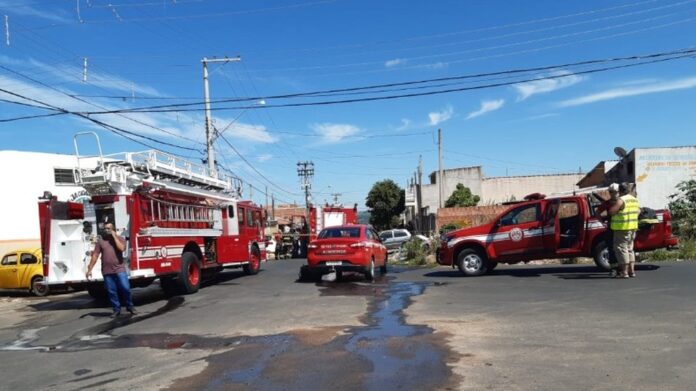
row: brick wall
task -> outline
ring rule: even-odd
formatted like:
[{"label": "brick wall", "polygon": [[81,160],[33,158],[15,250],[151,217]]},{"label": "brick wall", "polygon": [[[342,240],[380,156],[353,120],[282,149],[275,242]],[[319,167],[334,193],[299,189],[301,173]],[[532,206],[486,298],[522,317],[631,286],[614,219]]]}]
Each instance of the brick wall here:
[{"label": "brick wall", "polygon": [[509,208],[509,206],[503,205],[491,205],[487,206],[464,207],[450,208],[446,208],[438,209],[437,220],[437,227],[438,231],[441,226],[450,223],[455,223],[459,224],[463,227],[469,227],[489,223],[497,216],[504,211]]}]

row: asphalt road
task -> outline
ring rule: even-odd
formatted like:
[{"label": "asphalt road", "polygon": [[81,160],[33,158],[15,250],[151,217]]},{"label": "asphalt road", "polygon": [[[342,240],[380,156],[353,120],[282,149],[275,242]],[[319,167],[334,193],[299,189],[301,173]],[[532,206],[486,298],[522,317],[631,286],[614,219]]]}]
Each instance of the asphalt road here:
[{"label": "asphalt road", "polygon": [[525,389],[636,389],[687,390],[696,385],[696,262],[640,264],[636,279],[614,280],[590,266],[500,266],[492,275],[466,279],[450,268],[390,269],[390,273],[369,284],[359,276],[348,276],[341,282],[296,282],[300,259],[267,262],[258,276],[245,276],[239,271],[227,271],[194,295],[165,297],[157,285],[134,291],[140,315],[110,320],[110,309],[81,292],[54,295],[44,299],[18,294],[0,294],[0,360],[3,364],[2,390],[35,389],[67,390],[98,389],[251,390],[376,389]]}]

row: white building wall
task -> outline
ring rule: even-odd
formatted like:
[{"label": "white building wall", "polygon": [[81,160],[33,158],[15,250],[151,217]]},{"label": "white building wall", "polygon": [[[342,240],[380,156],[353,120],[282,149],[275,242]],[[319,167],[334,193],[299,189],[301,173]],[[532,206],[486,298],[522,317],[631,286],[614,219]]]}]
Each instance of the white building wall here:
[{"label": "white building wall", "polygon": [[683,181],[696,178],[696,146],[689,146],[685,147],[657,148],[638,148],[634,150],[636,192],[641,205],[649,208],[658,209],[666,208],[670,200],[669,196],[677,192],[676,185]]},{"label": "white building wall", "polygon": [[506,177],[485,178],[482,183],[482,200],[480,205],[485,205],[496,204],[508,201],[514,196],[515,200],[521,200],[527,195],[534,193],[539,193],[550,195],[555,193],[568,192],[577,189],[577,183],[586,175],[582,174],[552,174],[550,175],[524,176]]},{"label": "white building wall", "polygon": [[57,185],[54,180],[54,168],[72,169],[77,165],[76,156],[32,152],[10,151],[0,151],[0,182],[2,186],[0,193],[0,215],[2,219],[0,226],[0,253],[4,253],[18,247],[29,247],[38,246],[40,237],[38,211],[38,198],[46,191],[50,191],[62,201],[69,200],[80,194],[84,189],[74,185]]}]

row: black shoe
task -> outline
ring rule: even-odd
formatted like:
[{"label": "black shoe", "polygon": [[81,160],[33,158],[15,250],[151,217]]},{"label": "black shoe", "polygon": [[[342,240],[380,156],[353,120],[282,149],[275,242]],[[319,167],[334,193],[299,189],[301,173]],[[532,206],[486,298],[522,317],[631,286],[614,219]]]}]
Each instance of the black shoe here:
[{"label": "black shoe", "polygon": [[110,318],[118,318],[120,315],[120,311],[114,311],[110,316]]},{"label": "black shoe", "polygon": [[127,311],[132,315],[137,315],[138,313],[135,308],[128,308]]}]

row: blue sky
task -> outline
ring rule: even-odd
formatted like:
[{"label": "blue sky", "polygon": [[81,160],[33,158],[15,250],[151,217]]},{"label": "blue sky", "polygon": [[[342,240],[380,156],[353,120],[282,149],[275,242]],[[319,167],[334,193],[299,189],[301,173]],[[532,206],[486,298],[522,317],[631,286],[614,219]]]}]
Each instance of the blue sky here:
[{"label": "blue sky", "polygon": [[[202,57],[242,56],[242,62],[210,65],[210,85],[212,99],[265,96],[428,79],[674,50],[696,46],[696,0],[526,1],[464,1],[270,0],[266,1],[180,0],[0,0],[0,16],[8,15],[9,46],[3,24],[0,51],[0,88],[72,111],[93,111],[201,101],[202,97]],[[425,175],[437,168],[436,129],[443,128],[445,168],[482,164],[487,176],[542,174],[588,170],[599,161],[613,158],[612,147],[695,145],[696,58],[691,58],[593,74],[577,74],[582,68],[562,67],[533,75],[556,78],[486,89],[382,101],[302,107],[270,108],[273,104],[290,102],[271,99],[252,102],[252,109],[214,111],[215,124],[256,169],[274,183],[268,184],[220,140],[216,145],[219,162],[260,189],[266,186],[282,201],[302,201],[296,170],[297,161],[311,160],[315,163],[314,200],[321,203],[336,191],[344,202],[362,205],[372,183],[390,177],[403,187],[423,155]],[[1,149],[72,153],[72,134],[90,129],[99,132],[106,153],[147,149],[75,116],[67,115],[0,123]],[[201,111],[98,115],[102,122],[166,142],[202,150],[204,123]],[[0,119],[47,113],[43,110],[0,101]],[[201,153],[158,145],[163,149],[201,159]],[[0,92],[0,99],[28,102]],[[83,58],[87,58],[87,81],[83,81]],[[265,201],[257,190],[252,197],[258,202]],[[321,100],[316,98],[299,98],[293,102]],[[218,102],[214,108],[235,106]]]}]

